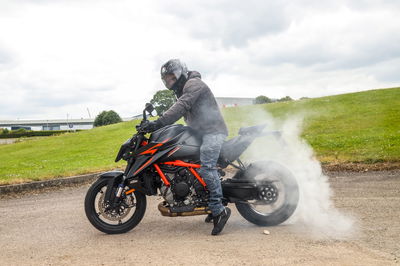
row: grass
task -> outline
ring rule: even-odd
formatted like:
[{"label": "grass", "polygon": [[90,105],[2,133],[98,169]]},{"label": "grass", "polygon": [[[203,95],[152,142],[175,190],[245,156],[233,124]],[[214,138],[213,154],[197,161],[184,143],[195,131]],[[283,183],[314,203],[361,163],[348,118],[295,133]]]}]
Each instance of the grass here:
[{"label": "grass", "polygon": [[[256,114],[263,110],[268,111],[273,117],[282,119],[291,115],[300,114],[305,114],[304,127],[302,136],[314,149],[319,160],[325,163],[337,162],[341,163],[352,162],[370,163],[400,161],[400,88],[392,88],[303,100],[287,102],[224,109],[223,113],[229,128],[231,136],[235,135],[240,126],[246,125],[255,125],[256,119],[247,120],[249,115]],[[80,132],[29,140],[17,143],[0,146],[0,184],[7,184],[45,179],[108,170],[124,166],[124,162],[114,163],[114,159],[121,144],[135,132],[134,125],[139,121],[131,121]]]},{"label": "grass", "polygon": [[114,163],[115,157],[120,145],[134,133],[134,126],[138,121],[131,121],[103,127],[95,128],[91,130],[74,133],[70,133],[38,139],[28,140],[22,142],[0,146],[0,184],[18,183],[24,181],[34,181],[57,177],[81,174],[117,168],[123,166],[124,162]]},{"label": "grass", "polygon": [[[241,121],[249,114],[259,112],[257,108],[262,108],[277,118],[283,118],[297,114],[305,115],[302,137],[313,147],[319,160],[324,163],[335,162],[358,162],[367,163],[400,161],[400,88],[391,88],[339,95],[291,102],[267,104],[260,106],[248,106],[224,111],[224,115],[227,121]],[[232,123],[233,132],[237,132],[239,123]]]}]

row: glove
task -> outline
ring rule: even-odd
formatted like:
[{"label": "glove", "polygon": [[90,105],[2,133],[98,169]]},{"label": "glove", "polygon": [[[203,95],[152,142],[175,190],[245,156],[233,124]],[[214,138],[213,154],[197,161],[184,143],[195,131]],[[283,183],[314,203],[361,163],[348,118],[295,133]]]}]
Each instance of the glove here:
[{"label": "glove", "polygon": [[149,121],[142,126],[141,129],[144,131],[149,133],[155,131],[160,128],[162,127],[162,125],[160,121],[158,120],[154,121]]}]

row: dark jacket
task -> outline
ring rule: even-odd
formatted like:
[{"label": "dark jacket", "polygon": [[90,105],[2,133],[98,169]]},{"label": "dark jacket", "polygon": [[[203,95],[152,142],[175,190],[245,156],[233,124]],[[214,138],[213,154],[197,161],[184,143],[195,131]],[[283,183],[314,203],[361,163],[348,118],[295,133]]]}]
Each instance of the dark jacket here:
[{"label": "dark jacket", "polygon": [[220,133],[228,135],[228,131],[225,123],[214,96],[209,88],[201,79],[201,74],[195,71],[191,71],[188,75],[188,79],[183,87],[182,92],[176,103],[167,110],[162,117],[159,118],[159,121],[163,126],[172,124],[183,116],[186,124],[196,130],[201,134]]}]

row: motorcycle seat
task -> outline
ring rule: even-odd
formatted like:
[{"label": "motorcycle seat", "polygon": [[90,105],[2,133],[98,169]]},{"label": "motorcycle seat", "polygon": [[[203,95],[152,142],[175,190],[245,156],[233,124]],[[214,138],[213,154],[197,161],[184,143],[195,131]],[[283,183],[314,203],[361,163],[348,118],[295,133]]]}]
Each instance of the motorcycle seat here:
[{"label": "motorcycle seat", "polygon": [[251,143],[253,138],[254,137],[248,136],[244,136],[240,135],[235,137],[224,142],[221,149],[220,157],[221,157],[223,161],[231,161],[231,162],[237,159],[244,152]]}]

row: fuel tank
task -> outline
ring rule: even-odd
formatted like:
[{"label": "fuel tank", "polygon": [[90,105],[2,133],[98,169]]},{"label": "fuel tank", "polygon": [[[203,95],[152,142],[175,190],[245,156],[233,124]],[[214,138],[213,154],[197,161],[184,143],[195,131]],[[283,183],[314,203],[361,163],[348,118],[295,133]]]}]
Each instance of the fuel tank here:
[{"label": "fuel tank", "polygon": [[166,126],[152,133],[150,137],[150,142],[165,142],[170,146],[172,145],[177,146],[162,159],[159,161],[184,160],[199,161],[200,157],[200,147],[202,143],[202,140],[200,135],[190,127],[177,124]]},{"label": "fuel tank", "polygon": [[[154,132],[150,137],[150,142],[165,142],[167,147],[176,146],[170,152],[160,159],[161,162],[175,160],[190,160],[194,162],[200,161],[200,147],[202,143],[202,138],[196,131],[189,127],[177,124],[178,125],[172,125],[166,126]],[[255,136],[247,134],[237,136],[225,142],[222,146],[218,162],[219,166],[226,167],[231,162],[239,158],[239,157],[248,147],[254,140]]]}]

